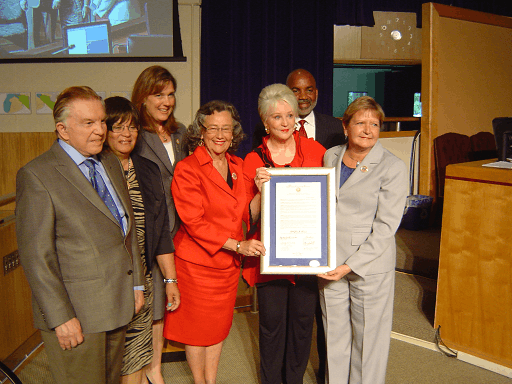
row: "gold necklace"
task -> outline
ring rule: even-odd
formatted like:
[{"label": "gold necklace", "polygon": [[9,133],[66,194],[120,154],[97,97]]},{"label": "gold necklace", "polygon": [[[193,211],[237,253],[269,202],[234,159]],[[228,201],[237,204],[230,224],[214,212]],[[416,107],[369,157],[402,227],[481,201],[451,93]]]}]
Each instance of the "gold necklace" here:
[{"label": "gold necklace", "polygon": [[160,132],[157,132],[158,135],[163,142],[166,142],[170,139],[167,136],[167,132],[164,131],[162,135]]}]

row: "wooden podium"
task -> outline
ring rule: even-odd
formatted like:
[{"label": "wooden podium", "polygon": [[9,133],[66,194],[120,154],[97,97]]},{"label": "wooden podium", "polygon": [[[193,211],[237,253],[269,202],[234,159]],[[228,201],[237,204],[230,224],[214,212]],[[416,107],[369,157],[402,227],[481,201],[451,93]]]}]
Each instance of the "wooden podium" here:
[{"label": "wooden podium", "polygon": [[481,167],[492,160],[475,162],[449,165],[446,172],[445,194],[442,225],[435,321],[435,327],[441,325],[441,336],[446,345],[457,350],[508,367],[512,369],[512,170]]}]

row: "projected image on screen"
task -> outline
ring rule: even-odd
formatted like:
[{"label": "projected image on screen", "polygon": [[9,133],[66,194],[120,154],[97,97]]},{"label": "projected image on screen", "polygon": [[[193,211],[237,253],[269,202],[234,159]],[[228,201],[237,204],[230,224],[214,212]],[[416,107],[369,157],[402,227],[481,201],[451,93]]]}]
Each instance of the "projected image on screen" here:
[{"label": "projected image on screen", "polygon": [[62,0],[58,2],[51,0],[0,0],[0,59],[77,58],[92,58],[113,55],[117,57],[164,57],[182,56],[180,33],[174,34],[174,21],[178,20],[176,0]]},{"label": "projected image on screen", "polygon": [[67,27],[65,29],[65,37],[68,43],[65,43],[69,49],[69,54],[107,54],[111,53],[110,45],[109,26],[108,22],[103,22],[97,25],[91,24],[84,24]]},{"label": "projected image on screen", "polygon": [[421,93],[414,93],[414,102],[413,113],[413,117],[421,117],[422,115],[422,114]]}]

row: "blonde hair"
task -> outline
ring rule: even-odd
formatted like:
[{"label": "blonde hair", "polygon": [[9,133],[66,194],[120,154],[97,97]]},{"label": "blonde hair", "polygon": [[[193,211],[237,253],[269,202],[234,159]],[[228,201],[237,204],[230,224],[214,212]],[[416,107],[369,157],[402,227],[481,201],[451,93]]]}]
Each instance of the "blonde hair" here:
[{"label": "blonde hair", "polygon": [[379,119],[380,125],[381,127],[385,116],[384,112],[382,108],[372,97],[368,96],[362,96],[353,101],[346,109],[342,118],[343,125],[346,127],[348,126],[352,118],[355,114],[361,110],[372,110],[376,112]]}]

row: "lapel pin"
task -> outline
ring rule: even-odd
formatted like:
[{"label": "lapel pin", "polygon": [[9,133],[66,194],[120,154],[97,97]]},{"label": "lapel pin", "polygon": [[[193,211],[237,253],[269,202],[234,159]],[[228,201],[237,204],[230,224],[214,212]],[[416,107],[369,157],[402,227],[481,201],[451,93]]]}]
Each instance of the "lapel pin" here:
[{"label": "lapel pin", "polygon": [[233,180],[237,180],[237,174],[233,172],[232,174],[232,178]]},{"label": "lapel pin", "polygon": [[176,144],[178,144],[179,146],[180,142],[178,137],[176,140]]},{"label": "lapel pin", "polygon": [[367,166],[363,166],[360,168],[361,172],[364,172],[362,173],[368,172],[368,168]]}]

